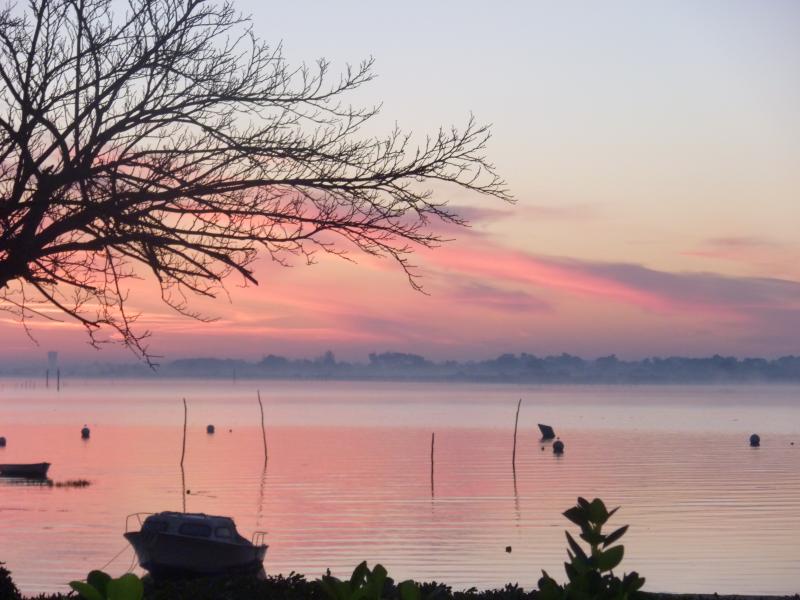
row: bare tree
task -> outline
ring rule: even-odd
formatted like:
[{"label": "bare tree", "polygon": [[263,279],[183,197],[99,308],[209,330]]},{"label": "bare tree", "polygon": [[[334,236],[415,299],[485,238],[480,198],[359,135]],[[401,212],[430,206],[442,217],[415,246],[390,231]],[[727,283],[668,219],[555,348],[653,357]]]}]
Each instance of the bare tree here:
[{"label": "bare tree", "polygon": [[0,12],[0,308],[11,312],[25,325],[34,316],[66,315],[86,327],[91,344],[119,341],[149,361],[147,333],[134,330],[135,315],[126,311],[126,279],[152,274],[160,286],[163,300],[178,312],[202,319],[187,303],[192,294],[215,297],[227,275],[236,274],[256,284],[250,267],[260,250],[282,264],[293,254],[310,261],[317,250],[344,255],[351,248],[395,259],[418,288],[408,257],[415,247],[438,244],[437,221],[463,224],[463,220],[435,198],[429,188],[438,180],[509,201],[505,185],[483,155],[489,129],[470,120],[463,129],[443,129],[416,145],[408,134],[396,129],[383,138],[366,137],[358,130],[377,113],[378,107],[358,108],[344,101],[348,94],[373,79],[371,59],[332,77],[328,61],[294,67],[286,63],[280,46],[270,47],[253,34],[250,21],[225,4],[202,0],[129,0],[123,14],[113,14],[111,0],[30,0],[26,7],[8,6]]}]

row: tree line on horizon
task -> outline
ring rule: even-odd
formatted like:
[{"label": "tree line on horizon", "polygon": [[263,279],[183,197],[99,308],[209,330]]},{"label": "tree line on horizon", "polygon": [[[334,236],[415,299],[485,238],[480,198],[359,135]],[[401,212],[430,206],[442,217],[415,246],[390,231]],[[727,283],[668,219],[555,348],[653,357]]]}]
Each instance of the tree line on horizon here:
[{"label": "tree line on horizon", "polygon": [[[396,352],[369,353],[367,363],[338,361],[331,350],[318,357],[297,359],[270,354],[255,362],[228,358],[186,358],[165,362],[156,372],[141,364],[117,364],[93,362],[77,363],[61,368],[63,376],[132,377],[194,377],[228,379],[274,378],[279,379],[390,380],[427,381],[569,383],[677,383],[800,382],[800,356],[786,356],[774,359],[756,358],[740,358],[716,355],[702,358],[682,357],[652,357],[639,360],[622,360],[614,354],[589,360],[566,353],[541,357],[526,353],[505,353],[491,359],[468,361],[432,361],[419,354]],[[11,365],[0,363],[0,376],[33,376],[45,372],[42,364]]]}]

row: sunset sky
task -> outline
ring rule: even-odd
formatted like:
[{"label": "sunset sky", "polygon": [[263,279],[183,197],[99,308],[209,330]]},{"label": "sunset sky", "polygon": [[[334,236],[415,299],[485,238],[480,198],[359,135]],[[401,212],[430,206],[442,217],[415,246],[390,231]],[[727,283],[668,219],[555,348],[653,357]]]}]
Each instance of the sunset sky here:
[{"label": "sunset sky", "polygon": [[[427,296],[412,290],[400,269],[386,260],[353,255],[356,264],[325,256],[312,266],[280,267],[265,258],[256,265],[260,287],[243,289],[232,278],[229,299],[195,305],[219,321],[203,325],[176,315],[154,300],[151,284],[136,285],[130,304],[145,312],[140,325],[154,331],[150,348],[168,359],[191,356],[223,356],[256,359],[267,353],[311,357],[331,348],[339,358],[365,360],[368,351],[411,351],[438,359],[488,358],[502,352],[573,353],[589,357],[613,353],[623,357],[721,354],[775,356],[800,352],[800,3],[788,0],[631,2],[490,2],[452,1],[267,3],[233,0],[242,11],[253,14],[256,35],[283,43],[286,57],[297,62],[325,55],[337,67],[374,55],[379,79],[349,98],[355,104],[383,103],[382,113],[368,133],[378,134],[397,125],[423,134],[442,125],[463,124],[471,112],[494,127],[488,153],[518,201],[516,205],[464,195],[455,187],[436,190],[473,222],[470,229],[445,228],[451,244],[416,255]],[[35,358],[54,348],[68,359],[133,360],[123,350],[92,351],[78,327],[67,323],[34,326],[38,347],[11,320],[1,320],[0,358]]]}]

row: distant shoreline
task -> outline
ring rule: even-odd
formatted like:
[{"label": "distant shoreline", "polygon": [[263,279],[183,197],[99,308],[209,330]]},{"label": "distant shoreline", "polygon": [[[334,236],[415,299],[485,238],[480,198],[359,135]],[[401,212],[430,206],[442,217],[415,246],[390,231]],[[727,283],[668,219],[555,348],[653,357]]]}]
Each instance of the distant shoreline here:
[{"label": "distant shoreline", "polygon": [[[588,387],[594,386],[621,387],[631,387],[732,386],[786,386],[791,387],[800,386],[800,380],[730,380],[720,379],[698,380],[647,381],[635,380],[552,380],[487,378],[483,379],[449,379],[397,377],[381,377],[359,378],[312,376],[299,377],[260,375],[238,377],[234,383],[268,381],[294,383],[375,383],[464,385],[517,385],[553,387],[565,386]],[[155,374],[151,376],[122,375],[103,373],[77,373],[68,371],[62,375],[64,385],[77,380],[90,381],[139,381],[143,382],[176,381],[231,381],[230,377],[210,375],[169,375]],[[0,373],[0,382],[20,381],[29,384],[33,387],[44,387],[44,379],[37,374],[10,374]],[[50,387],[56,387],[52,381]]]},{"label": "distant shoreline", "polygon": [[154,370],[141,363],[70,363],[65,365],[36,363],[0,364],[0,377],[26,378],[38,380],[49,377],[84,378],[201,379],[224,380],[369,381],[442,383],[541,384],[624,384],[647,385],[693,384],[800,384],[800,356],[786,356],[774,359],[725,357],[718,355],[702,358],[680,357],[653,357],[640,360],[622,360],[613,355],[592,359],[565,354],[541,357],[530,354],[504,354],[492,359],[473,361],[431,361],[420,355],[394,352],[370,354],[368,363],[337,361],[332,351],[313,359],[291,359],[270,354],[255,362],[226,358],[189,358],[166,361]]}]

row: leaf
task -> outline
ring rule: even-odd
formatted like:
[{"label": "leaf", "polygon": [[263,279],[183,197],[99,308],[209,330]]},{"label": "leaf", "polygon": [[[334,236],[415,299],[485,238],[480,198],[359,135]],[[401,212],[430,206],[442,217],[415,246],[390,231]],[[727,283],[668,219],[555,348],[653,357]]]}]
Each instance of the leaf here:
[{"label": "leaf", "polygon": [[368,573],[367,578],[368,587],[367,596],[371,596],[375,600],[381,600],[384,586],[387,576],[387,570],[382,565],[378,564],[374,568],[371,573]]},{"label": "leaf", "polygon": [[577,557],[579,557],[582,561],[586,561],[588,558],[585,552],[569,533],[570,532],[565,532],[566,537],[571,548]]},{"label": "leaf", "polygon": [[575,506],[569,509],[563,513],[566,518],[577,525],[583,527],[587,524],[588,520],[588,516],[585,510],[580,507]]},{"label": "leaf", "polygon": [[605,571],[609,571],[615,568],[622,560],[624,553],[624,546],[620,545],[608,549],[598,554],[594,557],[596,561],[596,566],[601,572]]},{"label": "leaf", "polygon": [[[580,574],[575,564],[567,563],[565,561],[564,565],[565,571],[570,582],[573,584],[577,582],[580,577],[581,573]],[[581,563],[576,563],[579,565]]]},{"label": "leaf", "polygon": [[354,570],[351,576],[350,580],[350,584],[353,590],[361,586],[362,586],[370,572],[366,561],[362,561]]},{"label": "leaf", "polygon": [[593,546],[596,546],[603,542],[605,538],[605,536],[593,530],[586,530],[580,534],[580,538],[588,543]]},{"label": "leaf", "polygon": [[542,570],[542,576],[538,582],[538,588],[539,590],[536,596],[537,600],[561,600],[565,595],[563,589],[558,585],[556,581],[549,576],[546,571]]},{"label": "leaf", "polygon": [[398,588],[400,600],[421,600],[421,592],[417,583],[412,580],[406,580],[398,584]]},{"label": "leaf", "polygon": [[80,594],[80,596],[86,600],[104,600],[104,598],[99,591],[92,586],[85,582],[79,581],[71,581],[69,584],[72,589]]},{"label": "leaf", "polygon": [[610,516],[602,500],[596,497],[590,504],[588,510],[589,518],[593,523],[604,524]]},{"label": "leaf", "polygon": [[606,537],[603,543],[604,548],[610,545],[621,538],[626,532],[629,526],[628,525],[621,527],[610,534]]},{"label": "leaf", "polygon": [[107,600],[142,600],[144,592],[143,585],[139,577],[131,573],[128,573],[116,579],[112,579],[108,582],[107,589]]},{"label": "leaf", "polygon": [[628,592],[634,592],[640,589],[645,583],[645,579],[638,576],[638,573],[634,571],[626,575],[623,579],[623,584]]},{"label": "leaf", "polygon": [[107,587],[112,578],[108,574],[98,570],[92,570],[87,577],[87,583],[93,587],[105,598],[107,597]]}]

